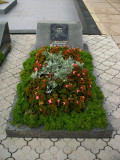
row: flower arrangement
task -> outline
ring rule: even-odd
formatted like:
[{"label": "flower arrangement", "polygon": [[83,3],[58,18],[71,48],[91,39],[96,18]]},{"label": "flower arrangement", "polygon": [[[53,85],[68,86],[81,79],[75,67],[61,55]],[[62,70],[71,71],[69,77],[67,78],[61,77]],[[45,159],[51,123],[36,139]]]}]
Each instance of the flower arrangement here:
[{"label": "flower arrangement", "polygon": [[[29,98],[29,102],[31,106],[31,107],[35,108],[35,112],[41,112],[39,113],[45,116],[46,115],[53,115],[57,116],[58,112],[61,111],[66,112],[68,113],[73,111],[80,112],[85,106],[85,99],[90,99],[92,95],[90,89],[91,91],[91,87],[92,83],[90,80],[89,75],[87,69],[83,68],[83,64],[84,64],[81,59],[80,54],[81,50],[77,48],[69,49],[67,47],[63,48],[63,51],[60,50],[62,49],[58,47],[48,48],[44,50],[44,52],[40,52],[38,51],[36,55],[36,62],[34,63],[34,67],[33,72],[31,77],[33,78],[30,82],[29,86],[26,89],[26,93]],[[74,56],[74,59],[70,58]],[[79,54],[74,54],[77,52]]]},{"label": "flower arrangement", "polygon": [[74,130],[82,131],[80,130],[89,130],[93,128],[105,128],[107,125],[107,121],[105,112],[102,106],[103,101],[104,97],[100,89],[96,84],[94,75],[92,74],[93,70],[92,57],[90,53],[83,51],[78,48],[74,48],[70,49],[68,46],[62,47],[57,46],[53,47],[44,46],[38,50],[31,52],[29,57],[23,64],[24,69],[20,73],[21,81],[17,87],[17,91],[18,99],[12,112],[12,116],[11,125],[21,125],[25,124],[31,127],[38,127],[44,124],[44,129],[49,130],[57,130],[62,129],[75,131]]}]

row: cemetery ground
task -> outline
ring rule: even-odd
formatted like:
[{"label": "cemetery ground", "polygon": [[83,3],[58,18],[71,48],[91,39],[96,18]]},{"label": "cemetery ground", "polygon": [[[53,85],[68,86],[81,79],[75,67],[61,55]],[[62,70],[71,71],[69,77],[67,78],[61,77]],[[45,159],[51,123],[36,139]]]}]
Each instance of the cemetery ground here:
[{"label": "cemetery ground", "polygon": [[[0,114],[0,158],[3,160],[7,159],[10,160],[19,160],[24,159],[29,160],[35,160],[39,159],[44,160],[51,159],[55,159],[59,160],[64,159],[75,160],[73,159],[92,160],[105,160],[109,159],[114,160],[119,160],[120,154],[120,128],[115,129],[112,135],[112,138],[94,139],[84,139],[76,138],[72,139],[68,138],[52,138],[48,139],[40,138],[13,138],[7,137],[5,129],[6,129],[6,125],[16,92],[16,87],[20,80],[19,76],[22,68],[22,64],[26,59],[28,55],[31,44],[35,44],[35,35],[12,35],[11,33],[12,46],[11,50],[0,68]],[[119,84],[120,76],[120,58],[119,51],[118,47],[110,36],[105,35],[101,36],[97,35],[84,35],[83,38],[85,43],[87,43],[90,51],[93,57],[94,71],[96,78],[96,82],[101,88],[104,94],[105,98],[104,103],[104,107],[107,111],[111,117],[120,118],[120,97],[119,99],[120,91],[120,82]]]}]

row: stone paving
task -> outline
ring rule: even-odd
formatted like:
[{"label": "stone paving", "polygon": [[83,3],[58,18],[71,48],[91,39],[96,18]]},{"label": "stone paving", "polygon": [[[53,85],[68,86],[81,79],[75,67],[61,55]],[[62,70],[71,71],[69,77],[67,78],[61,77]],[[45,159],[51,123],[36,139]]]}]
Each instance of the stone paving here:
[{"label": "stone paving", "polygon": [[[16,92],[16,86],[20,80],[19,75],[22,68],[22,63],[24,62],[28,55],[31,44],[35,44],[35,35],[11,35],[12,43],[12,48],[6,59],[0,68],[0,160],[120,160],[120,126],[118,130],[113,132],[112,138],[104,139],[72,139],[66,138],[60,139],[58,138],[54,139],[32,138],[11,138],[6,136],[5,128]],[[110,36],[103,36],[93,35],[89,36],[84,34],[84,42],[88,44],[90,52],[93,55],[94,71],[95,76],[97,77],[96,82],[101,88],[105,96],[104,107],[107,111],[111,117],[115,117],[116,119],[120,119],[120,51],[117,46],[113,40]]]},{"label": "stone paving", "polygon": [[95,21],[95,22],[100,30],[102,34],[106,34],[111,35],[116,43],[119,47],[120,49],[120,0],[83,0],[83,1],[87,7],[90,13]]}]

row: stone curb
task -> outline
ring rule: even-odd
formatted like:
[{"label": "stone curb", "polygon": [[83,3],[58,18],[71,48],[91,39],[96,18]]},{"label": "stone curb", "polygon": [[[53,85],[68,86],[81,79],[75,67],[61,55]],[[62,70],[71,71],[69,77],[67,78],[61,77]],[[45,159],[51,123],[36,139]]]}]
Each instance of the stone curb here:
[{"label": "stone curb", "polygon": [[17,95],[16,95],[14,100],[12,110],[11,110],[9,118],[7,123],[6,132],[8,137],[18,137],[35,138],[111,138],[113,130],[113,129],[109,122],[107,128],[105,130],[97,128],[93,129],[89,131],[84,131],[80,132],[76,131],[58,130],[53,130],[45,131],[43,126],[42,126],[38,128],[31,128],[25,125],[22,126],[17,128],[17,125],[13,126],[10,123],[10,122],[12,119],[12,111],[14,108],[15,104],[17,101]]}]

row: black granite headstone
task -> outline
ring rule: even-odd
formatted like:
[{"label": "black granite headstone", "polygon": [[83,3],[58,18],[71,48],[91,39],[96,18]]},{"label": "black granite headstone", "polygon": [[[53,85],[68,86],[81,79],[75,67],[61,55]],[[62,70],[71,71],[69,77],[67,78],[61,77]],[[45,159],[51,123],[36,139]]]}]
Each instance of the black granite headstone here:
[{"label": "black granite headstone", "polygon": [[9,30],[8,22],[0,22],[0,49],[4,55],[6,57],[11,48],[11,46],[10,42],[11,42]]},{"label": "black granite headstone", "polygon": [[0,49],[3,45],[8,44],[11,42],[10,35],[9,31],[8,22],[0,22]]}]

